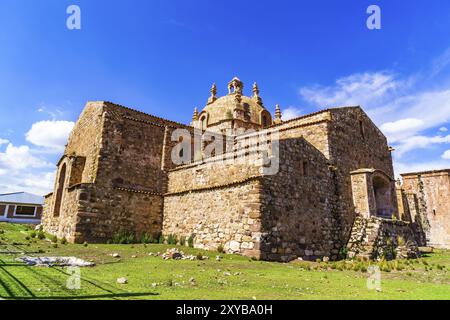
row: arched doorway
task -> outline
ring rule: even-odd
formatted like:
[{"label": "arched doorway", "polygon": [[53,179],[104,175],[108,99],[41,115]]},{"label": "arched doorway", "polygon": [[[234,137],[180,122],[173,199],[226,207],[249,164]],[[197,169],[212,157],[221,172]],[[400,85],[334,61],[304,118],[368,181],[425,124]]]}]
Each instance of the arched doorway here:
[{"label": "arched doorway", "polygon": [[61,208],[62,204],[62,198],[64,190],[64,186],[66,177],[66,164],[64,163],[61,168],[59,175],[57,189],[54,206],[54,217],[59,217],[60,215]]},{"label": "arched doorway", "polygon": [[375,211],[377,216],[385,218],[391,218],[392,216],[391,193],[390,182],[384,178],[380,176],[374,176],[373,181],[373,188],[375,204]]}]

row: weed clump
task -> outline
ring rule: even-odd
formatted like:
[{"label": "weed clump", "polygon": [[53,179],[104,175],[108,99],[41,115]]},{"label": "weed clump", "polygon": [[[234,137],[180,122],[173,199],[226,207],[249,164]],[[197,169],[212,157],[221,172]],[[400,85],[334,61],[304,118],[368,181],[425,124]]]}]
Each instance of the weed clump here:
[{"label": "weed clump", "polygon": [[136,239],[134,233],[129,232],[125,231],[120,231],[116,233],[112,236],[111,243],[116,244],[132,244],[136,242]]},{"label": "weed clump", "polygon": [[37,238],[40,240],[44,240],[46,237],[43,231],[40,230],[37,234]]},{"label": "weed clump", "polygon": [[191,235],[188,239],[188,245],[191,249],[192,248],[194,247],[194,243],[195,235]]}]

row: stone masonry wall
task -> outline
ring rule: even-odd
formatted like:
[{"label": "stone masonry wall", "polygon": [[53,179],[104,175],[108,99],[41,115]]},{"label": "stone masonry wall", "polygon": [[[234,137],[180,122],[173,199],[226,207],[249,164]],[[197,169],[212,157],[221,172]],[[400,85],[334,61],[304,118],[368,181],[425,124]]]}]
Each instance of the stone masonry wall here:
[{"label": "stone masonry wall", "polygon": [[181,193],[169,194],[164,198],[164,213],[163,234],[167,235],[172,234],[187,238],[194,234],[194,247],[203,249],[216,250],[219,246],[223,246],[224,250],[229,253],[237,253],[260,258],[260,240],[261,236],[260,205],[260,183],[256,178],[251,180],[226,186]]},{"label": "stone masonry wall", "polygon": [[[392,162],[386,139],[360,108],[344,108],[336,110],[327,110],[272,126],[264,132],[279,133],[279,171],[272,175],[264,175],[266,166],[263,162],[265,156],[271,156],[274,150],[270,146],[266,155],[257,154],[258,143],[245,145],[246,135],[235,139],[236,158],[248,158],[243,162],[236,161],[230,164],[220,162],[221,155],[177,167],[171,160],[172,149],[178,142],[170,140],[175,129],[185,129],[192,134],[193,128],[107,102],[88,103],[73,131],[58,169],[59,174],[63,166],[67,166],[67,176],[63,183],[57,174],[55,191],[63,184],[63,209],[58,217],[53,215],[56,193],[46,197],[46,211],[43,224],[46,230],[74,242],[104,242],[120,231],[132,232],[139,236],[146,232],[156,237],[160,233],[188,237],[195,234],[195,247],[213,250],[222,245],[226,251],[271,260],[288,261],[298,257],[313,259],[327,256],[336,260],[340,250],[347,243],[356,215],[353,202],[350,172],[362,168],[372,168],[383,171],[389,178],[393,176]],[[395,186],[392,193],[395,199]]]},{"label": "stone masonry wall", "polygon": [[[59,168],[66,164],[67,172],[62,199],[62,211],[59,217],[53,216],[55,194],[48,195],[45,218],[42,224],[47,231],[75,242],[104,242],[120,231],[134,232],[138,236],[145,232],[157,235],[162,231],[162,199],[167,187],[167,177],[165,169],[173,166],[170,160],[170,151],[175,143],[170,141],[172,131],[183,126],[179,124],[107,102],[95,102],[87,105],[70,136],[63,160],[59,163]],[[80,183],[74,186],[69,185],[75,174]],[[84,162],[81,178],[79,164]],[[71,161],[71,159],[80,159],[84,161]],[[55,190],[59,189],[56,183]],[[79,165],[74,167],[74,162]]]},{"label": "stone masonry wall", "polygon": [[139,237],[146,233],[156,238],[160,235],[162,224],[162,197],[157,195],[118,189],[111,190],[109,189],[99,188],[94,185],[81,185],[77,188],[78,200],[78,221],[76,225],[76,242],[81,243],[85,241],[92,242],[105,242],[111,239],[112,235],[118,232],[123,232],[132,233]]},{"label": "stone masonry wall", "polygon": [[450,248],[450,170],[437,171],[408,174],[403,174],[403,188],[408,195],[409,193],[412,203],[414,198],[417,203],[414,208],[416,212],[412,212],[411,215],[417,222],[422,224],[425,233],[427,237],[428,245],[443,248]]},{"label": "stone masonry wall", "polygon": [[387,220],[375,217],[365,218],[361,216],[357,216],[354,223],[350,239],[347,245],[348,252],[347,254],[349,258],[358,257],[372,259],[385,259],[389,260],[397,258],[415,258],[419,256],[418,246],[414,232],[410,222]]},{"label": "stone masonry wall", "polygon": [[[69,188],[74,183],[93,183],[96,179],[99,156],[98,155],[101,146],[103,129],[104,122],[103,115],[104,110],[102,102],[89,102],[84,109],[70,135],[65,150],[64,154],[57,166],[57,171],[55,185],[55,192],[59,187],[59,178],[64,165],[66,168],[66,175],[61,188],[61,211],[58,217],[55,213],[55,205],[59,205],[55,202],[56,192],[50,194],[45,197],[45,202],[42,223],[45,231],[49,232],[68,239],[74,239],[74,233],[76,220],[69,218],[77,215],[76,206],[72,202],[76,201],[69,193]],[[72,164],[76,164],[73,168],[72,174]]]},{"label": "stone masonry wall", "polygon": [[323,111],[316,114],[306,116],[284,122],[278,125],[273,126],[267,131],[278,131],[280,139],[299,138],[304,138],[327,158],[330,156],[329,148],[330,150],[328,134],[328,124],[331,119],[330,111]]},{"label": "stone masonry wall", "polygon": [[287,261],[300,257],[310,260],[327,256],[333,258],[337,258],[340,242],[336,235],[337,220],[334,210],[335,198],[333,174],[327,164],[327,158],[305,139],[299,138],[291,138],[280,141],[280,169],[278,174],[264,177],[262,192],[262,232],[261,255],[263,259],[282,261]]},{"label": "stone masonry wall", "polygon": [[[349,107],[345,108],[331,109],[331,114],[332,120],[329,124],[329,132],[330,162],[336,167],[335,178],[339,200],[337,206],[341,216],[341,230],[342,234],[340,238],[344,241],[343,246],[349,238],[350,234],[356,214],[352,198],[352,185],[350,172],[363,168],[371,168],[383,171],[391,180],[394,176],[391,153],[385,137],[362,110],[360,107]],[[395,183],[392,179],[391,184],[391,191],[393,207],[397,207],[395,192]]]}]

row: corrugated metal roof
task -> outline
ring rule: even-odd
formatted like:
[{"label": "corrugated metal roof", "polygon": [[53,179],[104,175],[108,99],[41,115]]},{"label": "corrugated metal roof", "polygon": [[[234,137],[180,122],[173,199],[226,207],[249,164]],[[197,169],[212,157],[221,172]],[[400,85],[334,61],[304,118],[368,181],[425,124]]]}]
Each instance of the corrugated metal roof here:
[{"label": "corrugated metal roof", "polygon": [[24,192],[16,192],[18,193],[14,193],[0,194],[0,202],[7,203],[32,204],[38,204],[43,205],[44,203],[44,197]]}]

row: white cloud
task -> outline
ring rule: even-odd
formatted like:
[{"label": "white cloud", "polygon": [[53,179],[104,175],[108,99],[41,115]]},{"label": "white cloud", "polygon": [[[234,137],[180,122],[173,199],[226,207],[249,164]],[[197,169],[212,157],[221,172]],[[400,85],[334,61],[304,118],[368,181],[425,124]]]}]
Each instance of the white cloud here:
[{"label": "white cloud", "polygon": [[44,168],[52,165],[44,160],[43,160],[32,155],[29,147],[24,145],[17,147],[10,143],[9,143],[7,147],[5,152],[0,152],[0,169],[7,170],[7,171],[24,169],[27,168]]},{"label": "white cloud", "polygon": [[403,119],[393,122],[388,122],[382,125],[381,128],[385,133],[395,133],[407,131],[412,130],[414,130],[424,125],[423,120],[416,119],[412,118],[406,118],[408,119]]},{"label": "white cloud", "polygon": [[0,138],[0,145],[7,144],[9,143],[9,141],[5,139]]},{"label": "white cloud", "polygon": [[282,120],[286,121],[289,120],[296,118],[302,115],[302,110],[292,106],[291,106],[283,110],[282,111]]},{"label": "white cloud", "polygon": [[0,193],[19,192],[23,191],[32,193],[38,195],[44,195],[50,192],[53,188],[54,183],[55,179],[55,175],[54,171],[49,172],[45,171],[43,172],[22,172],[14,174],[10,174],[2,176],[0,182]]},{"label": "white cloud", "polygon": [[438,130],[442,132],[446,132],[449,130],[445,127],[442,127]]},{"label": "white cloud", "polygon": [[69,135],[74,126],[74,122],[64,121],[57,121],[54,120],[50,121],[42,121],[34,123],[31,128],[26,134],[26,140],[37,146],[46,148],[52,150],[56,152],[60,152],[63,150],[66,143]]},{"label": "white cloud", "polygon": [[336,81],[334,85],[326,87],[317,85],[303,88],[300,89],[300,95],[307,101],[321,107],[344,106],[354,106],[359,105],[367,108],[376,105],[380,102],[386,100],[386,97],[394,94],[398,91],[408,86],[409,80],[404,81],[396,79],[395,75],[386,71],[372,73],[368,72],[364,73],[359,73],[340,78]]},{"label": "white cloud", "polygon": [[450,160],[450,150],[446,150],[448,151],[445,151],[441,157],[443,158],[441,159]]},{"label": "white cloud", "polygon": [[433,145],[440,144],[446,144],[450,143],[450,135],[445,136],[413,136],[403,139],[398,142],[398,146],[396,148],[396,156],[399,157],[403,156],[406,153],[413,150],[427,148]]},{"label": "white cloud", "polygon": [[403,139],[416,134],[424,130],[438,127],[447,124],[450,120],[450,89],[444,89],[432,91],[423,91],[397,98],[390,103],[386,103],[386,107],[367,111],[375,116],[375,120],[379,123],[383,123],[401,120],[402,119],[409,119],[412,115],[416,119],[420,119],[423,123],[416,122],[416,126],[410,128],[401,132],[396,132],[392,134],[387,133],[389,139],[393,142]]},{"label": "white cloud", "polygon": [[55,165],[46,159],[49,157],[53,158],[52,152],[62,152],[68,136],[74,125],[74,122],[64,121],[57,121],[53,120],[34,123],[31,128],[26,134],[26,140],[40,148],[34,148],[30,145],[24,145],[16,146],[9,142],[4,152],[0,152],[0,193],[24,191],[40,195],[44,195],[53,189],[55,170]]},{"label": "white cloud", "polygon": [[44,159],[34,156],[32,150],[27,145],[17,146],[9,143],[4,152],[0,152],[0,193],[24,191],[40,195],[47,193],[52,189],[53,183],[53,171],[54,165]]},{"label": "white cloud", "polygon": [[[397,158],[417,148],[424,148],[432,144],[443,143],[441,138],[432,136],[428,137],[421,133],[427,129],[438,128],[450,122],[450,88],[430,89],[417,89],[416,84],[421,76],[400,77],[391,72],[385,71],[360,73],[338,79],[332,86],[309,86],[300,89],[300,95],[306,101],[319,107],[358,105],[362,106],[369,115],[387,136],[389,141],[400,152],[396,153]],[[445,65],[442,61],[440,66]],[[440,132],[445,132],[443,128]]]}]

